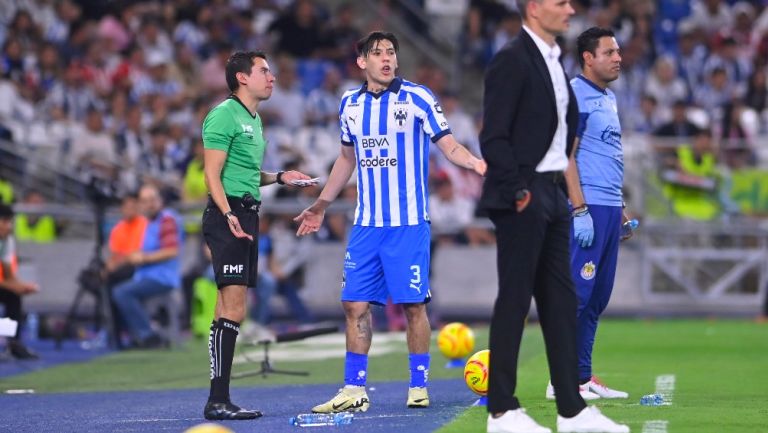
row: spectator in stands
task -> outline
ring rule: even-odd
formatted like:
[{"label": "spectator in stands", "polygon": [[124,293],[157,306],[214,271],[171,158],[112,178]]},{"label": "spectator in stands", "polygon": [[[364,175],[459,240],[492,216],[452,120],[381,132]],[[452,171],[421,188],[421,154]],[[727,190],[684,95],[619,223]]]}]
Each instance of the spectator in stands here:
[{"label": "spectator in stands", "polygon": [[114,138],[105,129],[103,123],[103,116],[100,110],[95,107],[90,107],[87,112],[84,126],[79,126],[72,132],[71,143],[68,153],[69,166],[77,170],[82,170],[84,174],[97,176],[106,179],[113,179],[116,173],[117,163]]},{"label": "spectator in stands", "polygon": [[693,92],[703,78],[704,74],[704,67],[708,54],[708,50],[706,44],[701,39],[697,37],[697,29],[692,21],[683,21],[678,26],[678,54],[677,59],[679,76],[684,80],[689,94],[693,94]]},{"label": "spectator in stands", "polygon": [[350,47],[354,47],[355,43],[362,36],[359,29],[355,25],[355,13],[353,4],[349,2],[343,2],[337,8],[334,14],[332,22],[324,37],[326,48],[323,50],[324,56],[335,62],[338,68],[342,68],[348,61],[354,61],[354,56],[350,54],[351,50]]},{"label": "spectator in stands", "polygon": [[672,111],[672,119],[659,127],[653,132],[655,136],[664,137],[689,138],[697,134],[700,128],[688,120],[687,113],[687,106],[686,102],[682,100],[679,100],[674,103]]},{"label": "spectator in stands", "polygon": [[656,61],[651,75],[649,75],[645,84],[645,93],[654,97],[658,104],[658,108],[665,119],[670,118],[671,109],[675,101],[680,100],[687,100],[688,92],[684,82],[677,76],[675,62],[671,57],[659,57]]},{"label": "spectator in stands", "polygon": [[723,113],[720,128],[716,128],[719,133],[719,141],[722,155],[728,167],[734,169],[741,168],[755,163],[755,156],[753,144],[753,139],[756,132],[756,126],[754,122],[756,119],[755,113],[747,107],[745,107],[742,101],[737,98],[723,106]]},{"label": "spectator in stands", "polygon": [[643,95],[640,101],[639,109],[633,110],[624,114],[623,118],[625,119],[623,123],[627,129],[637,133],[645,134],[649,134],[653,132],[661,125],[662,121],[659,117],[657,109],[657,100],[651,95]]},{"label": "spectator in stands", "polygon": [[165,208],[159,189],[151,184],[146,184],[139,190],[139,204],[148,221],[142,240],[141,249],[129,255],[128,262],[135,266],[136,270],[131,280],[118,285],[113,291],[114,301],[122,319],[135,340],[136,346],[144,348],[156,348],[168,345],[166,341],[151,329],[148,315],[141,303],[145,299],[171,292],[180,285],[180,251],[183,235],[179,218],[173,210]]},{"label": "spectator in stands", "polygon": [[455,194],[451,180],[446,172],[438,172],[433,179],[434,189],[429,198],[430,218],[435,239],[438,245],[449,244],[467,244],[472,245],[493,244],[493,237],[489,231],[470,227],[474,217],[474,203],[467,199]]},{"label": "spectator in stands", "polygon": [[24,323],[21,297],[38,292],[39,288],[36,284],[22,281],[17,278],[17,261],[15,245],[13,234],[13,222],[14,214],[12,208],[5,204],[0,204],[0,302],[5,308],[5,315],[18,323],[16,334],[8,340],[8,350],[13,357],[24,360],[38,359],[37,355],[29,349],[21,342],[20,335]]},{"label": "spectator in stands", "polygon": [[725,68],[719,66],[712,69],[707,76],[707,81],[694,90],[694,102],[700,107],[712,113],[721,108],[733,98],[734,94],[734,89],[728,78]]},{"label": "spectator in stands", "polygon": [[169,105],[175,108],[179,107],[185,95],[182,84],[170,77],[168,73],[170,63],[172,58],[161,52],[157,51],[150,51],[145,54],[145,63],[148,70],[148,74],[143,76],[133,84],[132,97],[146,105],[146,98],[151,95],[157,95],[168,101]]},{"label": "spectator in stands", "polygon": [[342,77],[340,71],[335,67],[331,67],[326,70],[322,86],[311,91],[308,95],[306,101],[306,114],[309,124],[315,126],[323,126],[334,132],[337,136],[339,132],[338,114],[339,96]]},{"label": "spectator in stands", "polygon": [[[268,32],[277,34],[277,41],[273,51],[279,54],[287,54],[293,57],[302,58],[311,57],[323,46],[323,42],[315,6],[311,0],[296,0],[291,8],[285,13],[276,19],[269,27]],[[282,68],[278,72],[283,73]]]},{"label": "spectator in stands", "polygon": [[83,68],[75,61],[66,68],[62,81],[55,83],[47,97],[46,103],[51,106],[63,109],[73,120],[80,121],[84,120],[89,111],[96,109],[102,109],[104,105],[103,101],[98,98],[86,81]]},{"label": "spectator in stands", "polygon": [[[765,108],[768,108],[768,80],[766,80],[766,66],[760,66],[754,70],[748,81],[747,91],[744,100],[746,105],[755,111],[760,117],[765,118],[768,113]],[[765,120],[763,120],[763,130],[767,125]]]},{"label": "spectator in stands", "polygon": [[150,146],[147,152],[142,155],[139,166],[139,171],[142,177],[142,182],[150,182],[158,186],[164,191],[169,190],[175,192],[177,198],[180,191],[181,181],[181,175],[176,168],[173,155],[175,144],[170,139],[168,126],[164,124],[158,124],[150,129]]},{"label": "spectator in stands", "polygon": [[22,201],[22,204],[39,209],[33,213],[17,213],[15,223],[15,239],[21,242],[40,243],[51,243],[55,241],[57,237],[58,227],[52,215],[40,213],[43,207],[46,203],[46,199],[39,191],[32,189],[25,194]]},{"label": "spectator in stands", "polygon": [[722,0],[701,0],[693,3],[691,17],[692,21],[699,27],[704,30],[707,36],[711,36],[722,29],[731,28],[733,21],[733,15],[729,4]]},{"label": "spectator in stands", "polygon": [[105,279],[107,286],[111,288],[132,278],[136,267],[130,261],[131,255],[140,250],[143,236],[146,230],[147,218],[139,212],[138,197],[134,194],[127,194],[122,198],[120,207],[121,219],[110,231],[108,243],[108,253],[103,275]]},{"label": "spectator in stands", "polygon": [[278,78],[272,93],[272,97],[261,104],[260,113],[266,124],[273,126],[281,126],[293,131],[305,125],[305,112],[304,97],[299,90],[299,86],[297,82],[296,63],[294,59],[286,56],[280,56],[276,62]]}]

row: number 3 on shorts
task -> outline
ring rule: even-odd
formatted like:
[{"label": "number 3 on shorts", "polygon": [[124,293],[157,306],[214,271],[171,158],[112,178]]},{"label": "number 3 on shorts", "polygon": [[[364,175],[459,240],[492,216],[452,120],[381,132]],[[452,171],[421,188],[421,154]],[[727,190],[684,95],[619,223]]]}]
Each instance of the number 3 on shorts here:
[{"label": "number 3 on shorts", "polygon": [[413,277],[410,281],[410,288],[415,290],[419,293],[421,293],[421,285],[422,287],[420,267],[419,265],[413,265],[409,267],[413,273]]}]

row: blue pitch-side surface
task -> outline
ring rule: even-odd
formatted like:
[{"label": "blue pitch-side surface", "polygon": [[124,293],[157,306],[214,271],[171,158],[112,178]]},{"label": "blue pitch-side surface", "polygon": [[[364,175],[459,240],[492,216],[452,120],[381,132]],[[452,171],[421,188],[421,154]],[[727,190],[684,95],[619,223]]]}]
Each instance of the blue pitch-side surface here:
[{"label": "blue pitch-side surface", "polygon": [[[24,395],[0,395],[0,432],[22,433],[27,432],[182,432],[189,427],[205,422],[201,413],[208,390],[197,390],[115,392]],[[408,384],[404,382],[372,383],[369,387],[370,409],[364,413],[357,413],[351,426],[323,427],[318,431],[334,430],[351,433],[432,432],[447,423],[477,400],[460,379],[430,381],[429,386],[431,407],[427,409],[408,409],[405,405]],[[261,433],[296,432],[305,430],[288,425],[289,418],[299,413],[308,413],[313,405],[326,401],[337,391],[337,385],[319,385],[240,388],[232,388],[233,401],[246,407],[261,410],[266,416],[252,421],[228,421],[219,423],[239,433],[257,432]]]},{"label": "blue pitch-side surface", "polygon": [[[28,344],[40,356],[40,360],[30,361],[20,361],[10,358],[5,358],[0,361],[0,378],[26,373],[67,363],[80,362],[84,362],[105,354],[110,353],[109,349],[100,349],[86,350],[81,347],[81,342],[71,340],[63,341],[61,347],[57,349],[53,340],[41,340]],[[5,390],[0,381],[0,390]]]}]

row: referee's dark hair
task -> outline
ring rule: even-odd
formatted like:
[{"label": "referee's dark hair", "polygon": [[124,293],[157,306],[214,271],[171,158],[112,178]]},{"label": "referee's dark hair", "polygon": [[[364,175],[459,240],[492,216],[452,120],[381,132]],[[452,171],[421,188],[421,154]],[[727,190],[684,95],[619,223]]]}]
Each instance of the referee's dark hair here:
[{"label": "referee's dark hair", "polygon": [[367,57],[369,53],[373,50],[377,43],[383,40],[387,40],[391,42],[396,53],[399,51],[399,44],[395,35],[391,32],[373,31],[361,39],[356,44],[356,50],[359,57]]},{"label": "referee's dark hair", "polygon": [[581,68],[584,69],[584,63],[583,52],[589,52],[594,55],[596,55],[595,50],[599,44],[599,40],[604,37],[615,37],[614,33],[611,29],[596,27],[591,27],[579,35],[577,39],[577,55]]},{"label": "referee's dark hair", "polygon": [[14,215],[14,211],[13,211],[12,207],[6,204],[0,203],[0,219],[5,220],[13,219]]},{"label": "referee's dark hair", "polygon": [[225,74],[228,87],[231,92],[235,92],[239,87],[239,81],[237,80],[236,73],[241,72],[250,75],[254,58],[258,57],[266,60],[266,54],[260,51],[237,51],[231,55],[227,61],[225,68]]}]

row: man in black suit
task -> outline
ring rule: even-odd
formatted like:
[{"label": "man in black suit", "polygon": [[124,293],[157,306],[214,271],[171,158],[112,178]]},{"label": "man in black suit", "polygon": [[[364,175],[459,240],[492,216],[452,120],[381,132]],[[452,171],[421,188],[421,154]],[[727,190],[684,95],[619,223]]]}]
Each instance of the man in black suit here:
[{"label": "man in black suit", "polygon": [[571,220],[563,179],[579,119],[577,103],[559,59],[561,51],[554,38],[567,30],[569,18],[575,12],[568,0],[516,0],[525,25],[521,33],[494,57],[485,74],[484,126],[480,135],[481,149],[489,168],[480,203],[496,226],[498,250],[497,259],[499,288],[490,329],[490,364],[487,431],[505,433],[548,433],[551,429],[541,426],[525,413],[515,395],[518,356],[525,318],[534,295],[545,340],[550,372],[556,396],[558,432],[629,432],[629,428],[615,423],[603,415],[594,407],[587,407],[579,393],[576,344],[576,321],[577,301],[569,264],[569,243]]}]

